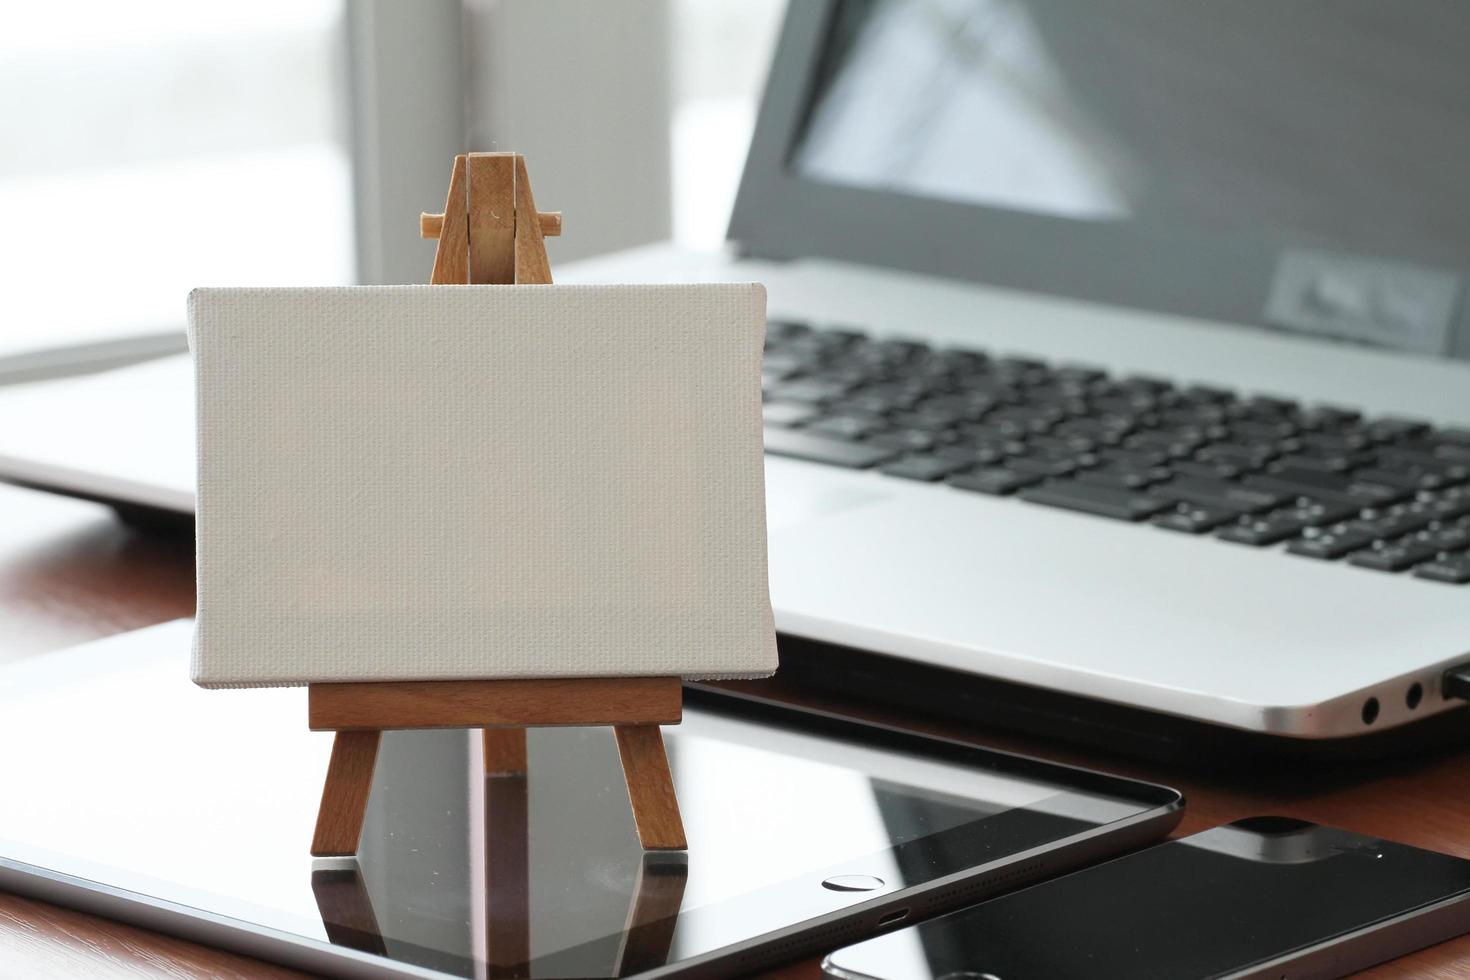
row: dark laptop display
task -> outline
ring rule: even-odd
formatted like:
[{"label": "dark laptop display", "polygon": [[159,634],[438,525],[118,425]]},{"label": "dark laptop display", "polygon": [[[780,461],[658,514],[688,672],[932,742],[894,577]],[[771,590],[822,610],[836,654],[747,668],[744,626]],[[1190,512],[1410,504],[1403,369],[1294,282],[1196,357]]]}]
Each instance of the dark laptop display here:
[{"label": "dark laptop display", "polygon": [[1470,96],[1462,53],[1470,35],[1470,7],[1455,3],[1322,0],[1172,4],[1137,0],[841,0],[821,11],[829,37],[803,79],[793,64],[777,65],[733,235],[757,252],[784,239],[788,224],[757,213],[757,184],[803,185],[796,221],[822,215],[810,235],[820,238],[834,210],[854,210],[866,217],[864,234],[808,241],[820,254],[898,264],[904,222],[883,220],[889,207],[922,207],[931,241],[957,244],[957,255],[905,239],[911,266],[1037,290],[1197,315],[1431,355],[1470,356],[1464,276],[1470,271],[1470,209],[1458,206],[1470,168]]}]

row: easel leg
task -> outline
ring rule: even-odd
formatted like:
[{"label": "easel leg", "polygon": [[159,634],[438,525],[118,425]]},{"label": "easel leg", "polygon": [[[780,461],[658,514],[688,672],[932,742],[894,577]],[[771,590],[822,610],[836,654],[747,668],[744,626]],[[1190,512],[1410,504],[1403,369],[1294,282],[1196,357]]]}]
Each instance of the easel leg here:
[{"label": "easel leg", "polygon": [[335,736],[311,849],[313,856],[351,856],[357,853],[381,735],[378,730],[338,731]]},{"label": "easel leg", "polygon": [[656,725],[614,726],[640,845],[649,850],[685,850],[687,844],[660,728]]},{"label": "easel leg", "polygon": [[527,734],[524,728],[487,728],[482,730],[483,739],[484,771],[485,776],[506,775],[524,775],[527,771]]}]

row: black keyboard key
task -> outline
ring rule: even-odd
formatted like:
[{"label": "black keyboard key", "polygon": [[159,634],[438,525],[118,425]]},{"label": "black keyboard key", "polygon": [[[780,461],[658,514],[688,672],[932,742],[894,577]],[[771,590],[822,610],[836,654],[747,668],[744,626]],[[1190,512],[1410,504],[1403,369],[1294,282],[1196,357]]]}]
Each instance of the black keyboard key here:
[{"label": "black keyboard key", "polygon": [[955,421],[977,422],[999,404],[985,395],[978,396],[959,394],[944,394],[928,397],[913,407],[914,414],[931,419],[947,417]]},{"label": "black keyboard key", "polygon": [[1438,520],[1451,520],[1470,515],[1470,488],[1464,487],[1455,487],[1441,493],[1428,501],[1428,506]]},{"label": "black keyboard key", "polygon": [[1385,442],[1398,440],[1420,435],[1428,431],[1430,427],[1424,421],[1395,417],[1384,417],[1368,423],[1366,430],[1369,435],[1376,440]]},{"label": "black keyboard key", "polygon": [[833,415],[810,421],[802,431],[840,439],[855,441],[883,427],[883,420],[869,415]]},{"label": "black keyboard key", "polygon": [[1296,495],[1319,496],[1334,496],[1362,501],[1363,505],[1384,505],[1404,500],[1412,496],[1412,491],[1359,480],[1347,475],[1288,468],[1281,468],[1267,473],[1249,474],[1242,479],[1243,484],[1254,488]]},{"label": "black keyboard key", "polygon": [[1079,436],[1037,435],[1026,440],[1033,450],[1059,455],[1090,453],[1097,448],[1094,440]]},{"label": "black keyboard key", "polygon": [[1291,495],[1265,490],[1253,489],[1239,484],[1194,477],[1180,477],[1155,488],[1153,492],[1166,498],[1209,506],[1233,508],[1249,513],[1258,513],[1278,508],[1293,499]]},{"label": "black keyboard key", "polygon": [[945,348],[933,352],[933,357],[953,364],[960,368],[971,370],[978,370],[989,364],[990,358],[983,352],[977,350],[962,348]]},{"label": "black keyboard key", "polygon": [[777,428],[766,428],[764,434],[766,451],[775,455],[788,456],[816,462],[858,469],[869,468],[896,456],[899,452],[887,448],[851,442],[810,434],[800,430]]},{"label": "black keyboard key", "polygon": [[1155,400],[1147,394],[1112,393],[1095,395],[1092,402],[1094,409],[1100,414],[1118,418],[1139,419],[1141,415],[1156,407]]},{"label": "black keyboard key", "polygon": [[1022,474],[1000,466],[991,466],[978,468],[946,478],[949,484],[958,488],[997,495],[1006,495],[1040,481],[1042,477],[1030,474]]},{"label": "black keyboard key", "polygon": [[1238,441],[1246,443],[1271,443],[1277,440],[1291,436],[1297,432],[1297,426],[1287,421],[1264,421],[1241,420],[1230,423],[1229,428],[1234,438]]},{"label": "black keyboard key", "polygon": [[1049,458],[1042,456],[1014,456],[1005,460],[1003,465],[1007,468],[1019,473],[1028,474],[1044,477],[1058,477],[1070,474],[1077,469],[1077,463],[1067,458]]},{"label": "black keyboard key", "polygon": [[1157,467],[1140,469],[1111,465],[1081,470],[1074,477],[1081,482],[1120,489],[1137,490],[1170,479],[1174,473],[1167,467]]},{"label": "black keyboard key", "polygon": [[936,446],[931,455],[955,461],[965,465],[988,465],[997,463],[1007,455],[1013,455],[1005,447],[980,443],[958,442]]},{"label": "black keyboard key", "polygon": [[844,392],[849,392],[862,386],[887,380],[886,375],[882,371],[859,365],[834,364],[809,373],[804,380],[823,382],[842,386]]},{"label": "black keyboard key", "polygon": [[1087,484],[1072,480],[1059,480],[1022,489],[1019,495],[1029,501],[1084,512],[1095,515],[1131,521],[1140,521],[1168,508],[1171,502],[1140,493]]},{"label": "black keyboard key", "polygon": [[1216,405],[1187,403],[1158,412],[1161,424],[1169,427],[1189,426],[1206,429],[1212,438],[1225,438],[1229,431],[1221,424],[1228,416],[1221,407]]},{"label": "black keyboard key", "polygon": [[1265,546],[1298,536],[1309,524],[1291,511],[1280,511],[1267,514],[1244,517],[1235,523],[1223,526],[1214,535],[1222,540],[1257,546]]},{"label": "black keyboard key", "polygon": [[1421,532],[1420,537],[1428,543],[1433,545],[1441,552],[1453,552],[1463,550],[1470,546],[1470,527],[1462,523],[1448,526],[1427,529]]},{"label": "black keyboard key", "polygon": [[1234,508],[1227,508],[1186,503],[1175,504],[1172,509],[1154,516],[1151,522],[1158,527],[1195,534],[1201,534],[1242,517],[1242,511]]},{"label": "black keyboard key", "polygon": [[1286,550],[1291,554],[1327,560],[1335,560],[1351,553],[1370,546],[1379,536],[1370,528],[1345,525],[1306,533],[1303,537],[1290,543]]},{"label": "black keyboard key", "polygon": [[1052,435],[1062,437],[1078,437],[1087,438],[1103,444],[1113,444],[1119,442],[1132,428],[1131,424],[1117,418],[1110,420],[1094,417],[1078,417],[1065,420],[1057,424],[1051,431]]},{"label": "black keyboard key", "polygon": [[961,378],[952,386],[955,390],[951,393],[967,395],[971,397],[983,397],[998,403],[1009,404],[1018,404],[1022,398],[1019,387],[994,377],[985,375],[969,375]]},{"label": "black keyboard key", "polygon": [[1068,364],[1059,367],[1053,372],[1053,376],[1060,381],[1085,385],[1105,380],[1108,374],[1103,370],[1084,365]]},{"label": "black keyboard key", "polygon": [[988,414],[985,419],[986,424],[999,428],[1005,431],[1019,433],[1036,433],[1045,432],[1064,418],[1064,413],[1054,406],[1038,405],[1023,405],[1019,406],[999,408]]},{"label": "black keyboard key", "polygon": [[1361,413],[1355,410],[1325,405],[1320,405],[1303,411],[1298,418],[1299,423],[1304,429],[1319,430],[1339,430],[1361,420]]},{"label": "black keyboard key", "polygon": [[1245,470],[1258,469],[1279,454],[1274,445],[1246,444],[1230,442],[1222,442],[1204,446],[1196,452],[1195,459],[1207,462],[1218,462],[1233,465]]},{"label": "black keyboard key", "polygon": [[1123,442],[1124,448],[1163,452],[1171,458],[1186,458],[1206,442],[1203,433],[1197,430],[1169,429],[1155,429],[1139,432],[1126,438]]},{"label": "black keyboard key", "polygon": [[1443,442],[1438,445],[1434,452],[1435,456],[1452,464],[1464,465],[1470,462],[1470,446],[1449,442]]},{"label": "black keyboard key", "polygon": [[932,448],[941,440],[932,432],[911,428],[900,428],[896,429],[887,429],[875,432],[867,438],[866,444],[874,446],[903,451],[926,451]]},{"label": "black keyboard key", "polygon": [[1313,527],[1318,527],[1347,521],[1358,517],[1362,510],[1361,503],[1347,499],[1299,497],[1290,508],[1298,517]]},{"label": "black keyboard key", "polygon": [[1361,452],[1371,444],[1367,437],[1357,433],[1327,432],[1307,432],[1297,437],[1304,450],[1326,454],[1344,454]]},{"label": "black keyboard key", "polygon": [[1239,467],[1232,464],[1221,462],[1210,462],[1198,460],[1181,460],[1170,463],[1173,470],[1180,475],[1220,481],[1230,480],[1240,475],[1241,471]]},{"label": "black keyboard key", "polygon": [[807,378],[779,383],[767,391],[767,395],[773,400],[818,404],[835,400],[848,392],[852,385],[837,381]]},{"label": "black keyboard key", "polygon": [[1470,583],[1470,554],[1459,553],[1442,557],[1415,567],[1412,573],[1417,577],[1433,581],[1451,584],[1463,584]]},{"label": "black keyboard key", "polygon": [[803,404],[780,402],[771,402],[763,405],[763,416],[766,425],[781,426],[786,427],[798,425],[819,416],[819,411],[812,406]]},{"label": "black keyboard key", "polygon": [[1409,467],[1439,471],[1455,465],[1434,455],[1433,451],[1412,445],[1391,444],[1377,447],[1377,461],[1379,466],[1399,469]]},{"label": "black keyboard key", "polygon": [[1451,482],[1441,473],[1420,468],[1407,467],[1400,469],[1390,469],[1371,467],[1354,470],[1354,476],[1358,479],[1377,484],[1408,490],[1435,490]]},{"label": "black keyboard key", "polygon": [[884,465],[880,469],[884,474],[915,480],[929,482],[937,481],[966,468],[969,464],[964,461],[931,454],[912,454]]},{"label": "black keyboard key", "polygon": [[895,338],[888,338],[872,341],[862,346],[864,353],[877,359],[892,362],[909,362],[929,354],[929,347],[922,342]]},{"label": "black keyboard key", "polygon": [[1423,529],[1439,518],[1430,504],[1418,501],[1384,510],[1370,509],[1363,514],[1362,525],[1374,530],[1376,537],[1382,540],[1397,538]]},{"label": "black keyboard key", "polygon": [[1130,375],[1118,382],[1118,387],[1126,390],[1141,391],[1153,394],[1158,394],[1174,390],[1174,384],[1167,379],[1142,375]]},{"label": "black keyboard key", "polygon": [[1227,389],[1197,384],[1185,388],[1181,394],[1185,401],[1215,404],[1229,402],[1235,399],[1234,393]]},{"label": "black keyboard key", "polygon": [[922,403],[913,410],[895,413],[889,419],[896,427],[922,430],[937,434],[946,432],[965,421],[963,414],[945,409],[928,409]]},{"label": "black keyboard key", "polygon": [[1146,470],[1171,462],[1168,453],[1159,450],[1139,449],[1130,449],[1119,447],[1105,447],[1096,453],[1105,464],[1141,470]]},{"label": "black keyboard key", "polygon": [[1351,565],[1383,571],[1396,572],[1433,559],[1438,555],[1439,550],[1433,543],[1416,534],[1357,552],[1347,558]]},{"label": "black keyboard key", "polygon": [[1359,466],[1363,466],[1373,461],[1373,455],[1349,453],[1317,453],[1297,452],[1286,455],[1277,460],[1277,465],[1284,468],[1333,473],[1342,473]]},{"label": "black keyboard key", "polygon": [[1288,415],[1297,413],[1300,409],[1299,403],[1293,400],[1263,395],[1254,395],[1242,403],[1245,408],[1254,413],[1265,415]]}]

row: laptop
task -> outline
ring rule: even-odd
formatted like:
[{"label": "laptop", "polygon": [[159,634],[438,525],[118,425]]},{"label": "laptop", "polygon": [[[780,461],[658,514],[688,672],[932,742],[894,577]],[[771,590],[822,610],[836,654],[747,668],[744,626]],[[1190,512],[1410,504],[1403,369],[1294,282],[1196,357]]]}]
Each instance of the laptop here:
[{"label": "laptop", "polygon": [[[789,5],[722,254],[655,245],[559,269],[559,281],[764,281],[771,301],[765,378],[771,593],[783,637],[829,651],[818,674],[943,708],[984,683],[1292,744],[1353,744],[1428,719],[1465,729],[1439,685],[1446,668],[1470,660],[1470,244],[1464,175],[1470,172],[1470,73],[1457,41],[1470,32],[1470,7],[1428,2],[1238,0],[1185,5],[1126,0],[807,0]],[[135,512],[188,514],[193,500],[190,367],[177,358],[94,376],[0,391],[0,471],[8,480],[104,500]]]}]

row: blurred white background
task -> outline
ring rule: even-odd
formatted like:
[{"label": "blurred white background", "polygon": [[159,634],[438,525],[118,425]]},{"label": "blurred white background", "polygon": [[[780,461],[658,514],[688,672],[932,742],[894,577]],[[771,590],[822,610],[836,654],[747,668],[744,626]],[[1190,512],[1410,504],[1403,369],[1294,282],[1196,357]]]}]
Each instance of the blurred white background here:
[{"label": "blurred white background", "polygon": [[[347,284],[357,281],[347,6],[364,0],[255,0],[217,4],[183,0],[74,0],[66,4],[10,4],[0,42],[0,114],[8,137],[0,143],[0,261],[7,304],[0,325],[0,351],[181,328],[186,294],[195,285]],[[655,0],[609,8],[584,0],[555,6],[539,0],[473,0],[465,21],[463,127],[470,149],[538,149],[559,159],[529,159],[541,206],[568,210],[568,232],[554,261],[669,236],[699,247],[717,247],[723,236],[785,0]],[[639,219],[621,212],[618,194],[575,195],[577,174],[600,164],[584,143],[551,134],[579,124],[575,100],[585,98],[584,121],[603,112],[618,61],[639,63],[643,97],[628,100],[609,132],[665,136],[652,152],[668,155],[655,187],[644,188]],[[514,72],[492,54],[573,35],[585,17],[583,49],[567,40],[575,64]],[[618,16],[618,49],[597,60],[609,19]],[[433,210],[443,185],[422,188],[422,209]],[[598,133],[598,153],[619,153]],[[441,105],[422,105],[419,113],[454,112]],[[476,6],[490,15],[471,22]]]}]

